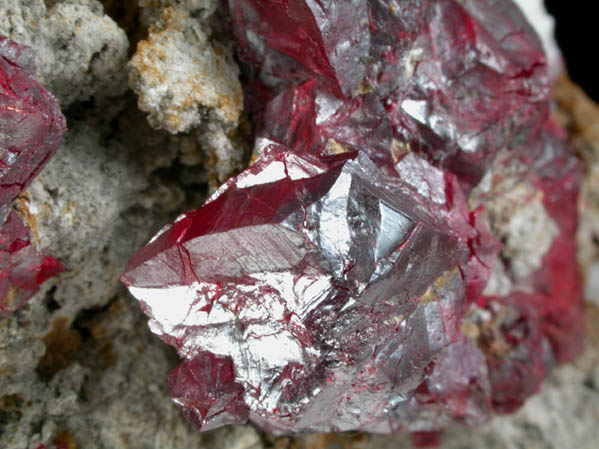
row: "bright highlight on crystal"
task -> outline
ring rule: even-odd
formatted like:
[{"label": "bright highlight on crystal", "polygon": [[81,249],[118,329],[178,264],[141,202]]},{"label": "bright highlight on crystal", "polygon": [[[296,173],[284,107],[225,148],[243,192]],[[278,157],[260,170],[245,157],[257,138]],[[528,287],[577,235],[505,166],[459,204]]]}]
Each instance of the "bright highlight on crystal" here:
[{"label": "bright highlight on crystal", "polygon": [[[373,432],[436,432],[455,422],[471,425],[488,420],[492,414],[512,411],[536,390],[551,365],[574,358],[580,349],[581,307],[574,238],[580,169],[557,126],[548,121],[549,89],[544,56],[538,39],[517,8],[507,0],[364,0],[284,1],[229,0],[233,28],[240,44],[240,55],[249,68],[248,102],[256,120],[255,164],[223,185],[200,209],[181,216],[132,257],[122,278],[149,317],[151,330],[176,349],[185,361],[169,378],[173,399],[196,426],[204,430],[248,420],[275,434],[361,430]],[[519,255],[521,235],[504,234],[496,224],[501,217],[524,220],[528,209],[554,223],[554,233],[543,239],[534,235],[534,225],[523,239],[539,253],[540,262]]]}]

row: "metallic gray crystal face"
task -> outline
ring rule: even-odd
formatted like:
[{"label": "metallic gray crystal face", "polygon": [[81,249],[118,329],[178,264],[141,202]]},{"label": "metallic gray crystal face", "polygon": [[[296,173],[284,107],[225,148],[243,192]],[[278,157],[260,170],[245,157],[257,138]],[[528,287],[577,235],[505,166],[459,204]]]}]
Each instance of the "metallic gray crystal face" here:
[{"label": "metallic gray crystal face", "polygon": [[[460,239],[430,210],[416,189],[384,177],[364,154],[339,158],[325,162],[270,148],[255,165],[220,189],[202,209],[181,217],[148,245],[148,253],[131,262],[123,279],[151,319],[150,328],[188,360],[205,351],[232,359],[236,381],[243,387],[243,400],[249,409],[249,419],[275,433],[320,432],[358,429],[388,432],[410,423],[391,420],[397,407],[411,407],[405,401],[420,384],[425,366],[450,342],[457,325],[451,318],[464,302],[463,280],[456,267],[460,262]],[[210,225],[199,231],[187,222],[200,222],[203,214]],[[267,201],[262,195],[265,187],[278,193]],[[209,209],[214,206],[224,216],[214,216]]]},{"label": "metallic gray crystal face", "polygon": [[[471,424],[485,420],[493,410],[511,411],[536,389],[544,371],[542,333],[551,333],[558,360],[573,352],[574,340],[557,345],[564,328],[574,328],[577,318],[567,307],[576,302],[578,276],[562,260],[575,260],[572,239],[563,233],[574,230],[575,220],[559,218],[562,210],[574,217],[576,173],[561,173],[566,153],[545,165],[536,155],[549,106],[549,88],[544,56],[538,39],[516,6],[508,0],[228,0],[232,27],[239,40],[240,57],[249,67],[248,102],[256,119],[255,164],[223,185],[201,209],[184,214],[132,258],[123,279],[151,319],[151,329],[179,351],[185,362],[171,375],[171,396],[200,429],[249,420],[274,434],[363,430],[373,432],[436,431],[455,421]],[[554,231],[536,240],[526,233],[507,240],[503,250],[510,265],[537,293],[506,299],[482,295],[502,246],[485,228],[483,208],[468,210],[465,196],[483,177],[501,148],[510,148],[510,154],[540,168],[537,208],[510,216],[513,230],[535,218],[555,222]],[[464,321],[473,304],[491,315],[487,320]],[[514,309],[513,319],[506,320],[503,311]],[[514,259],[523,252],[536,257]]]}]

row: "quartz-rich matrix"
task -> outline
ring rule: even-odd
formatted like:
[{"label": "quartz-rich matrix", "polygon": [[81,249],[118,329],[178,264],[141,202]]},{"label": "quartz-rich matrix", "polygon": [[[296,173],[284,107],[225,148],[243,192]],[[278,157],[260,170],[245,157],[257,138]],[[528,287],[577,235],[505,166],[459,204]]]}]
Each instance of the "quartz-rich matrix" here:
[{"label": "quartz-rich matrix", "polygon": [[[128,64],[129,86],[138,96],[138,107],[147,114],[149,123],[153,128],[165,130],[172,134],[186,134],[196,141],[195,146],[200,148],[200,157],[206,161],[204,167],[213,190],[234,174],[243,169],[249,146],[241,142],[239,125],[242,121],[243,94],[239,78],[239,69],[234,59],[233,41],[223,31],[221,22],[213,16],[217,1],[199,0],[182,1],[176,0],[163,0],[159,2],[144,0],[141,4],[140,20],[150,22],[147,36],[137,44],[135,53]],[[182,163],[189,165],[184,157]]]},{"label": "quartz-rich matrix", "polygon": [[61,106],[65,109],[76,102],[92,100],[107,110],[115,109],[111,102],[127,89],[127,79],[125,67],[127,60],[128,39],[125,33],[111,18],[104,14],[102,4],[96,0],[69,0],[65,1],[23,0],[3,0],[0,4],[0,33],[21,44],[26,45],[34,51],[37,78],[40,83],[57,97]]},{"label": "quartz-rich matrix", "polygon": [[573,359],[581,350],[581,291],[575,256],[576,204],[581,172],[560,128],[548,119],[550,104],[546,60],[539,39],[512,1],[478,0],[391,0],[259,1],[228,0],[232,27],[239,41],[239,55],[248,67],[247,103],[255,119],[254,165],[223,185],[200,209],[182,215],[131,258],[122,279],[150,318],[150,330],[176,349],[185,362],[168,379],[173,399],[196,426],[205,430],[248,420],[275,434],[361,430],[379,433],[414,431],[417,442],[436,441],[435,433],[454,423],[473,425],[518,408],[535,391],[553,364]]},{"label": "quartz-rich matrix", "polygon": [[0,312],[11,312],[23,305],[38,290],[40,284],[63,269],[53,257],[39,255],[32,245],[27,227],[11,209],[13,201],[31,182],[57,150],[66,128],[65,119],[55,98],[34,80],[35,69],[32,51],[27,47],[19,45],[0,35]]}]

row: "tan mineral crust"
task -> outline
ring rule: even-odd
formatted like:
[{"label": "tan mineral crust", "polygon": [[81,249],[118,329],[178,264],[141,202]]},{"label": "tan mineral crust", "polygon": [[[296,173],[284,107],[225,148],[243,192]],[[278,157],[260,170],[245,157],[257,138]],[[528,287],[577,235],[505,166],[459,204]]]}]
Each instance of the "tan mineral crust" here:
[{"label": "tan mineral crust", "polygon": [[175,133],[187,131],[201,124],[207,115],[211,115],[226,127],[234,127],[238,122],[243,105],[243,95],[238,78],[239,71],[232,57],[232,49],[210,41],[196,20],[192,19],[186,12],[172,7],[163,8],[161,16],[150,28],[148,39],[140,41],[129,66],[129,84],[138,95],[138,105],[141,110],[148,113],[148,119],[153,127]]},{"label": "tan mineral crust", "polygon": [[[36,54],[39,81],[59,98],[70,128],[58,153],[17,203],[17,209],[33,233],[35,245],[57,257],[65,267],[64,273],[48,281],[27,307],[9,317],[0,318],[0,449],[37,449],[41,443],[49,449],[397,449],[411,448],[408,436],[376,436],[363,434],[321,435],[275,439],[247,425],[199,433],[183,419],[169,397],[166,376],[179,363],[175,353],[151,334],[143,314],[118,281],[129,256],[181,212],[200,205],[208,193],[249,162],[247,120],[242,109],[243,99],[231,42],[219,0],[0,0],[0,33],[32,47]],[[567,129],[586,170],[580,203],[579,260],[585,283],[588,334],[584,354],[575,362],[555,369],[537,394],[518,412],[473,429],[456,428],[446,431],[441,447],[451,449],[595,449],[599,440],[599,193],[599,107],[565,76],[557,82],[555,115]],[[526,195],[525,186],[504,186],[513,200],[493,205],[486,218],[505,238],[523,274],[536,266],[556,229],[548,216],[518,207],[518,195]],[[518,239],[518,230],[529,225],[537,229],[535,245]],[[510,288],[502,283],[502,272],[494,273],[494,289]]]}]

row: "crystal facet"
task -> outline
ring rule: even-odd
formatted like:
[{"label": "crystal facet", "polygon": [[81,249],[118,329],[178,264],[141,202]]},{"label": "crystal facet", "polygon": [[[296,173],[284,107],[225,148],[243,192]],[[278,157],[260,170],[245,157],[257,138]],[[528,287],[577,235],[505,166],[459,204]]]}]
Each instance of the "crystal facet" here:
[{"label": "crystal facet", "polygon": [[21,220],[14,212],[10,212],[7,219],[0,229],[0,299],[0,313],[6,313],[13,312],[25,304],[28,299],[39,290],[39,286],[47,280],[62,271],[60,263],[51,256],[44,256],[37,253],[30,242],[29,232]]},{"label": "crystal facet", "polygon": [[60,265],[55,259],[37,254],[30,241],[27,228],[11,209],[13,201],[29,184],[55,152],[66,129],[66,122],[56,99],[34,80],[35,69],[31,50],[0,36],[0,270],[0,310],[4,312],[14,311],[28,300],[45,280],[61,271]]},{"label": "crystal facet", "polygon": [[[235,368],[235,380],[244,387],[244,400],[250,409],[250,419],[274,431],[283,432],[365,429],[391,431],[386,410],[395,396],[408,396],[432,358],[458,334],[459,324],[453,313],[466,309],[465,285],[460,272],[468,272],[470,240],[476,233],[466,219],[443,202],[436,207],[412,187],[396,178],[384,178],[365,154],[337,156],[325,161],[276,148],[269,148],[253,167],[227,183],[203,208],[180,217],[131,260],[123,280],[152,317],[151,329],[177,348],[182,357],[190,359],[203,350],[231,357]],[[364,407],[359,414],[353,411],[361,401]]]},{"label": "crystal facet", "polygon": [[209,352],[200,352],[192,359],[184,363],[174,370],[169,377],[170,388],[173,399],[182,409],[185,415],[191,422],[205,430],[239,422],[247,419],[248,409],[243,400],[243,387],[235,379],[232,361],[229,357],[216,356]]},{"label": "crystal facet", "polygon": [[365,74],[370,41],[367,0],[349,0],[345,1],[331,0],[229,0],[232,19],[238,25],[235,30],[242,47],[244,59],[252,64],[267,85],[280,87],[316,77],[338,94],[350,95],[357,89]]},{"label": "crystal facet", "polygon": [[[526,137],[540,127],[547,117],[548,108],[549,84],[545,58],[539,39],[518,9],[511,1],[485,0],[481,1],[423,0],[418,20],[402,32],[408,33],[410,42],[397,87],[385,100],[397,136],[428,156],[432,160],[445,166],[458,175],[467,184],[476,184],[481,178],[497,151],[516,137]],[[404,10],[411,16],[410,10],[400,7],[400,16]]]},{"label": "crystal facet", "polygon": [[234,30],[240,41],[242,58],[254,68],[261,83],[277,93],[313,77],[335,95],[353,97],[365,92],[373,92],[388,112],[396,137],[436,163],[441,163],[459,176],[466,185],[477,184],[497,152],[516,137],[524,138],[541,126],[547,117],[550,91],[545,56],[539,39],[518,8],[510,1],[484,0],[424,0],[282,1],[278,0],[254,1],[229,0]]},{"label": "crystal facet", "polygon": [[438,432],[454,422],[472,425],[488,420],[494,412],[511,412],[536,390],[550,366],[575,357],[580,348],[581,301],[574,242],[580,170],[557,127],[547,120],[549,101],[545,58],[538,39],[511,0],[306,0],[228,1],[233,27],[249,70],[248,94],[255,121],[254,164],[222,186],[200,209],[182,215],[131,258],[122,279],[150,318],[150,329],[178,351],[184,362],[169,378],[173,398],[192,422],[204,430],[231,423],[252,422],[275,434],[359,430],[386,433],[409,429],[421,446],[438,440]]}]

